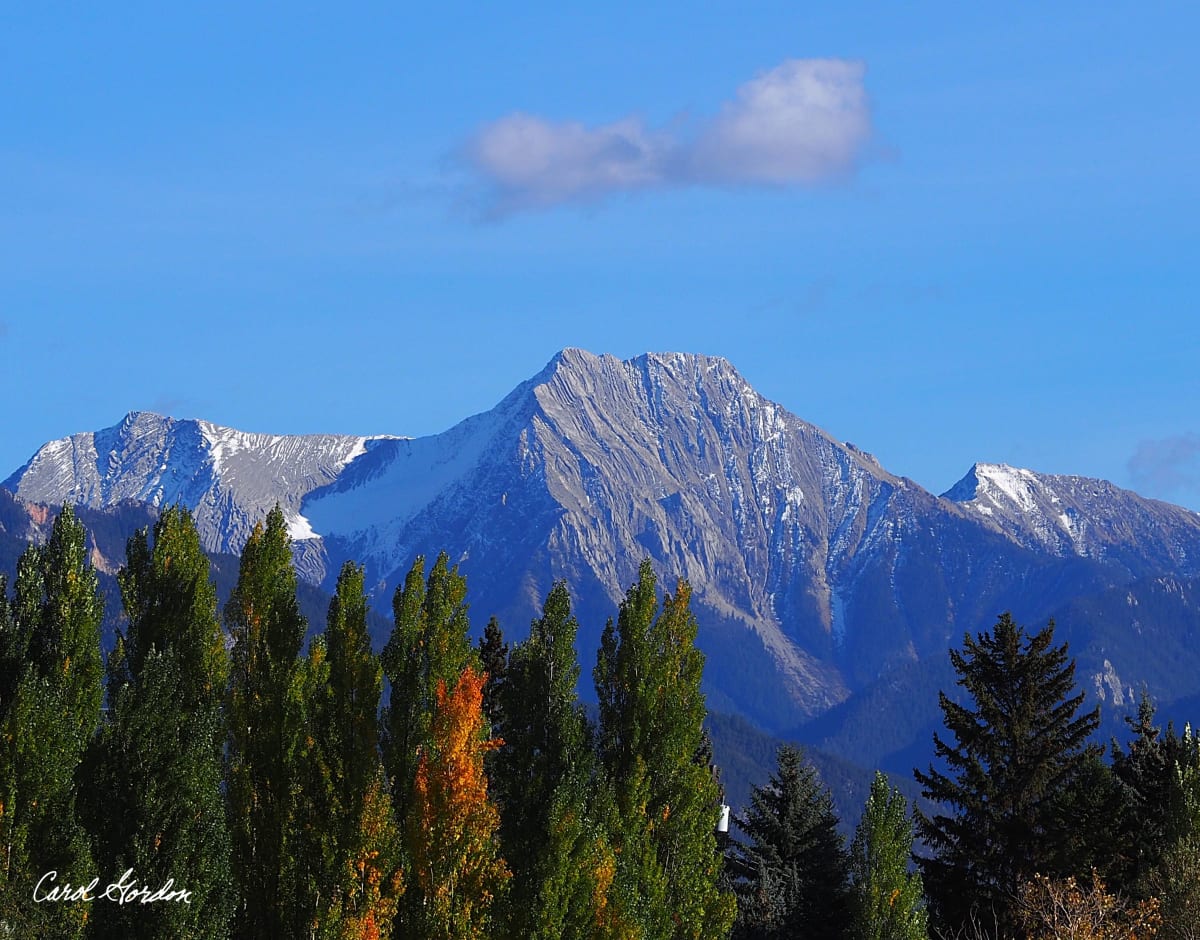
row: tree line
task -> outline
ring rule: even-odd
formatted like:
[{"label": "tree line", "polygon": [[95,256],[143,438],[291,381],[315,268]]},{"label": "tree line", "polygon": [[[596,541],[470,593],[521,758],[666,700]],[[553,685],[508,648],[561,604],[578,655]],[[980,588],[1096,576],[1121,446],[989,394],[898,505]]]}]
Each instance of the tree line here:
[{"label": "tree line", "polygon": [[577,628],[566,584],[555,584],[526,639],[509,647],[493,620],[477,646],[470,640],[465,580],[443,553],[429,568],[419,557],[393,597],[394,628],[380,654],[371,649],[363,568],[348,562],[340,572],[324,628],[307,643],[284,514],[277,508],[253,531],[242,555],[237,584],[222,613],[191,515],[176,506],[130,540],[119,580],[125,619],[106,662],[99,647],[103,607],[82,524],[64,507],[46,543],[24,551],[11,589],[0,584],[0,926],[13,936],[66,938],[725,937],[736,915],[733,894],[720,883],[722,860],[715,834],[721,795],[703,732],[702,667],[686,582],[661,598],[648,562],[606,628],[594,672],[600,716],[591,722],[578,698]]},{"label": "tree line", "polygon": [[1200,736],[1190,728],[1157,727],[1150,698],[1143,694],[1128,748],[1112,741],[1109,761],[1092,737],[1100,722],[1099,708],[1085,712],[1066,645],[1054,645],[1052,623],[1032,634],[1004,613],[990,631],[964,636],[962,649],[950,652],[961,693],[939,695],[947,735],[934,735],[935,762],[914,773],[928,806],[909,813],[904,797],[878,773],[849,852],[843,844],[829,794],[796,750],[782,747],[770,785],[756,789],[741,825],[748,839],[731,847],[728,863],[740,904],[735,936],[779,940],[799,937],[817,940],[1117,940],[1195,940],[1200,937]]},{"label": "tree line", "polygon": [[243,552],[236,587],[221,612],[192,517],[176,506],[130,540],[118,579],[125,619],[109,656],[100,654],[102,603],[83,527],[67,506],[44,544],[24,551],[11,587],[0,580],[0,935],[63,938],[686,938],[1151,937],[1188,938],[1200,934],[1200,740],[1189,730],[1159,729],[1144,698],[1131,745],[1104,758],[1090,740],[1099,714],[1083,713],[1066,647],[1053,645],[1053,625],[1031,635],[1006,616],[951,655],[963,692],[940,699],[949,736],[935,738],[936,762],[916,776],[935,810],[911,813],[900,793],[877,775],[854,839],[844,844],[828,791],[798,749],[779,748],[776,771],[735,818],[739,837],[717,834],[723,795],[703,721],[702,666],[687,582],[662,595],[647,561],[604,630],[592,675],[599,709],[592,721],[578,698],[577,629],[566,584],[555,583],[524,640],[509,645],[495,619],[471,643],[464,578],[443,553],[430,567],[419,557],[393,596],[393,632],[378,655],[371,649],[363,568],[348,562],[340,572],[323,631],[312,636],[300,609],[286,521],[278,506],[253,532]]}]

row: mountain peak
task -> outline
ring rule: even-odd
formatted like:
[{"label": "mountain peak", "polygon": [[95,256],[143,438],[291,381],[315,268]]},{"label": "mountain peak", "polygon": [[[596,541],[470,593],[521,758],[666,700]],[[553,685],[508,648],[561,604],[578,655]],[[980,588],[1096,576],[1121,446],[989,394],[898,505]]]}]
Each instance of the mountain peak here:
[{"label": "mountain peak", "polygon": [[556,374],[563,371],[592,373],[617,366],[644,372],[656,369],[662,369],[672,373],[693,372],[699,369],[727,373],[740,377],[735,367],[725,358],[696,353],[674,352],[646,352],[625,360],[609,353],[596,354],[580,347],[565,347],[553,356],[536,379]]},{"label": "mountain peak", "polygon": [[976,463],[961,480],[943,494],[943,498],[956,503],[985,523],[1025,547],[1061,556],[1075,555],[1125,563],[1125,555],[1132,555],[1128,545],[1130,533],[1139,531],[1140,556],[1156,557],[1163,565],[1188,565],[1186,546],[1196,531],[1196,515],[1182,508],[1148,499],[1103,480],[1080,476],[1047,474],[999,463]]},{"label": "mountain peak", "polygon": [[1002,463],[977,462],[968,470],[967,474],[941,496],[955,502],[969,502],[985,495],[1002,495],[1018,505],[1029,504],[1029,493],[1036,485],[1041,476],[1032,471]]}]

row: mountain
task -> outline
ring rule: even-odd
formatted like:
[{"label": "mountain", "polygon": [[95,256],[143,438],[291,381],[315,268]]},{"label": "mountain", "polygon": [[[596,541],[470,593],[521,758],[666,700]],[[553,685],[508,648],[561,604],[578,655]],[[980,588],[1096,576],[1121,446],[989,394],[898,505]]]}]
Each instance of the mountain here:
[{"label": "mountain", "polygon": [[[104,507],[131,497],[156,506],[179,498],[196,512],[206,547],[236,552],[252,524],[278,500],[288,512],[304,577],[326,586],[347,557],[365,563],[377,608],[384,610],[415,556],[446,550],[467,576],[475,622],[497,613],[510,636],[520,636],[555,579],[567,579],[581,624],[579,643],[586,676],[602,628],[647,555],[670,591],[677,576],[689,578],[700,625],[710,706],[814,742],[833,741],[830,751],[872,760],[921,748],[937,689],[946,686],[946,648],[1010,608],[1019,621],[1037,625],[1055,612],[1099,604],[1109,615],[1070,628],[1081,652],[1081,676],[1115,674],[1090,690],[1137,687],[1150,678],[1182,698],[1188,679],[1148,663],[1116,608],[1124,591],[1148,592],[1156,577],[1186,582],[1200,576],[1200,516],[1093,480],[980,464],[940,498],[758,394],[725,359],[691,354],[647,354],[627,361],[567,348],[491,410],[426,438],[252,435],[208,424],[135,413],[115,428],[47,444],[3,485],[24,498]],[[1166,605],[1170,633],[1189,616],[1182,607]]]},{"label": "mountain", "polygon": [[273,435],[242,432],[200,420],[179,420],[144,412],[131,412],[117,425],[100,431],[81,433],[43,445],[30,460],[0,485],[27,502],[61,504],[68,502],[106,510],[127,502],[144,503],[156,508],[181,502],[193,512],[204,547],[209,551],[239,553],[253,527],[278,501],[287,515],[290,532],[298,546],[297,561],[309,580],[321,580],[326,573],[318,542],[306,545],[315,536],[298,510],[304,495],[336,478],[347,465],[371,446],[377,439],[342,435]]},{"label": "mountain", "polygon": [[1200,573],[1200,557],[1196,555],[1195,532],[1200,514],[1123,490],[1106,481],[1074,476],[1040,474],[1004,465],[977,464],[944,495],[1019,544],[1061,557],[1073,555],[1118,565],[1133,577],[1157,570]]}]

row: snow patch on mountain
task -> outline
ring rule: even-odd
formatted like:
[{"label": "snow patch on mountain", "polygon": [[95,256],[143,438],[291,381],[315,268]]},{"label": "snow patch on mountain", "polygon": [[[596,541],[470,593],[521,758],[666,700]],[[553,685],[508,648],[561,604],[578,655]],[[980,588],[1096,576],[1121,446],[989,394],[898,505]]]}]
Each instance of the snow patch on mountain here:
[{"label": "snow patch on mountain", "polygon": [[245,432],[200,420],[178,420],[147,412],[131,412],[117,425],[98,431],[77,434],[46,444],[2,485],[26,500],[58,505],[66,502],[103,510],[130,499],[159,508],[179,503],[192,510],[203,545],[212,551],[239,552],[253,527],[277,502],[284,508],[293,538],[301,541],[320,537],[298,510],[302,497],[312,490],[336,479],[376,438],[342,435],[282,435]]}]

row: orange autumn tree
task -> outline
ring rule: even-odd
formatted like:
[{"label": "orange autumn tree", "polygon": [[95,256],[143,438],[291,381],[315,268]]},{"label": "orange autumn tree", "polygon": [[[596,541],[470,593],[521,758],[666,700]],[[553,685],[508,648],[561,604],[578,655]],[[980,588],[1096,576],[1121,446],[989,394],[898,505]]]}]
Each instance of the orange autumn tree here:
[{"label": "orange autumn tree", "polygon": [[504,891],[511,873],[498,853],[499,812],[488,796],[483,754],[500,743],[486,739],[481,694],[487,676],[467,665],[451,692],[442,679],[437,684],[429,746],[419,757],[407,834],[412,869],[409,890],[420,893],[420,903],[413,907],[420,911],[419,935],[434,940],[457,940],[488,936],[495,902]]}]

